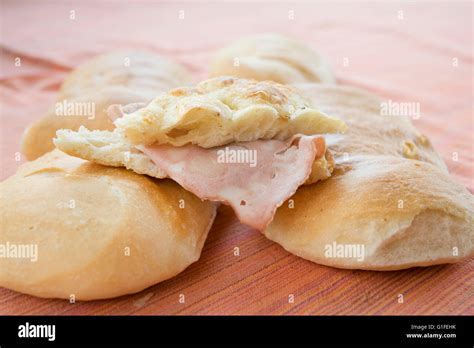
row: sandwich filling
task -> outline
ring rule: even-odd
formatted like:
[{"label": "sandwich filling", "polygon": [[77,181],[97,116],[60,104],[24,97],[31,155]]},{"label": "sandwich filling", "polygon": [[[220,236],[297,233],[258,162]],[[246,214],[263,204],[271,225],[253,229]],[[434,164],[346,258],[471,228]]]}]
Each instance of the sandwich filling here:
[{"label": "sandwich filling", "polygon": [[[296,135],[287,141],[275,140],[260,140],[242,143],[235,143],[228,146],[206,149],[193,145],[187,145],[180,147],[174,147],[170,145],[155,145],[139,147],[148,157],[170,177],[186,189],[202,199],[221,202],[228,204],[233,208],[240,221],[259,230],[263,230],[271,221],[276,210],[284,201],[295,193],[298,187],[304,183],[310,175],[313,162],[325,155],[325,143],[323,137]],[[237,158],[238,150],[242,154],[248,153]],[[248,161],[252,156],[256,162]]]},{"label": "sandwich filling", "polygon": [[[318,111],[305,104],[304,100],[288,87],[268,82],[258,82],[228,78],[219,78],[203,82],[194,89],[186,88],[179,92],[173,90],[168,97],[161,96],[147,106],[136,104],[124,107],[111,105],[108,112],[117,127],[114,131],[92,131],[82,128],[77,132],[62,130],[57,132],[56,146],[66,153],[107,165],[124,166],[137,172],[160,178],[169,177],[200,198],[230,205],[242,223],[263,231],[272,220],[276,210],[304,184],[311,184],[330,177],[333,167],[333,161],[323,137],[316,130],[336,132],[345,130],[345,124]],[[225,108],[216,113],[226,115],[216,116],[215,111],[220,99],[226,99]],[[241,102],[243,110],[237,106]]]}]

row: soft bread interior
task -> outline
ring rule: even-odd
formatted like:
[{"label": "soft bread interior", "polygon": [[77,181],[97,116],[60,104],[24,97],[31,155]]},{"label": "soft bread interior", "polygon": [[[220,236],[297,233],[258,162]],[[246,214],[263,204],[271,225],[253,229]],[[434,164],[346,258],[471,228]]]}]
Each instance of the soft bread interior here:
[{"label": "soft bread interior", "polygon": [[[57,148],[70,155],[108,166],[121,167],[125,167],[139,174],[145,174],[157,178],[166,178],[167,174],[154,163],[150,158],[127,141],[121,132],[117,131],[91,131],[83,127],[76,132],[69,130],[59,130],[54,141]],[[326,151],[325,155],[316,159],[313,163],[311,173],[305,184],[311,184],[321,180],[327,179],[331,174],[334,168],[334,161],[329,151]]]},{"label": "soft bread interior", "polygon": [[67,154],[104,165],[116,167],[124,167],[133,171],[139,174],[145,174],[157,178],[167,178],[166,173],[159,168],[149,157],[125,140],[123,136],[120,132],[106,131],[91,131],[81,126],[77,132],[69,130],[57,130],[57,136],[54,140],[56,147]]}]

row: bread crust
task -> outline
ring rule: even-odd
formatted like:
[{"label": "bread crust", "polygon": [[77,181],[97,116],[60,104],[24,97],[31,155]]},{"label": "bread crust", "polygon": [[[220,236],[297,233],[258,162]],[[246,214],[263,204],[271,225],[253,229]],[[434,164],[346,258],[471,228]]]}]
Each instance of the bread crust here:
[{"label": "bread crust", "polygon": [[203,81],[194,87],[186,87],[174,89],[157,97],[145,107],[115,120],[115,125],[124,134],[128,141],[135,145],[168,144],[175,146],[193,144],[206,148],[225,145],[230,143],[252,141],[262,139],[274,139],[285,140],[296,134],[311,135],[315,134],[344,132],[346,128],[345,123],[336,118],[328,116],[290,87],[269,81],[259,81],[225,77],[218,77]]},{"label": "bread crust", "polygon": [[34,161],[22,165],[16,174],[0,184],[0,244],[36,244],[38,249],[37,261],[15,258],[0,258],[0,286],[40,297],[86,300],[109,298],[137,292],[152,285],[177,275],[199,258],[203,245],[216,213],[215,204],[202,201],[170,180],[157,180],[122,169],[90,163],[55,150]]},{"label": "bread crust", "polygon": [[210,69],[210,76],[221,76],[226,75],[262,81],[269,80],[284,84],[316,82],[325,83],[335,83],[334,73],[327,62],[317,53],[307,46],[288,37],[274,34],[262,34],[237,40],[218,52],[212,62]]},{"label": "bread crust", "polygon": [[[334,267],[371,270],[392,270],[460,261],[474,255],[474,198],[465,188],[450,177],[445,165],[428,140],[411,123],[408,117],[380,116],[380,99],[366,92],[353,88],[310,84],[297,86],[326,111],[339,117],[348,124],[347,134],[325,137],[335,160],[335,170],[329,179],[314,185],[301,187],[293,197],[278,210],[273,221],[264,233],[270,239],[282,245],[286,250],[311,261]],[[363,261],[349,256],[338,257],[326,251],[333,245],[364,246]],[[417,154],[416,159],[403,149],[406,141],[413,143]]]}]

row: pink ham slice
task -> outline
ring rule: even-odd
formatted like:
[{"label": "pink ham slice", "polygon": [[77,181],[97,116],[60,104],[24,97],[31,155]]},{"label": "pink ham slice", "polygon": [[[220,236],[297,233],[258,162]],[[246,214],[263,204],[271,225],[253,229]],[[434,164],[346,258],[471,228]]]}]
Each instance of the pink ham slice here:
[{"label": "pink ham slice", "polygon": [[[287,141],[271,140],[263,140],[241,143],[236,143],[221,147],[206,149],[193,145],[178,147],[167,145],[140,146],[139,149],[149,156],[152,161],[183,187],[204,200],[218,201],[230,205],[234,210],[241,222],[261,231],[271,222],[276,210],[283,202],[294,194],[300,185],[304,183],[310,175],[313,162],[325,154],[326,147],[324,138],[317,136],[296,135]],[[247,151],[252,151],[256,156],[256,166],[249,163],[252,158]],[[247,163],[228,163],[243,159]],[[232,158],[232,154],[237,155],[240,151],[241,157]]]}]

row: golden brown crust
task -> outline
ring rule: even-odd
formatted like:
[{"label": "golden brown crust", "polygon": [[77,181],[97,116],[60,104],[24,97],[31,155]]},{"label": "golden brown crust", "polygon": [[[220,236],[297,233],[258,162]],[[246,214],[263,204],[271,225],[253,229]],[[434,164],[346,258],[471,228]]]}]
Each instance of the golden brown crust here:
[{"label": "golden brown crust", "polygon": [[15,175],[0,184],[0,244],[38,244],[38,260],[32,263],[29,259],[0,258],[0,286],[41,297],[69,298],[73,294],[76,299],[88,300],[113,297],[135,292],[176,275],[198,259],[207,234],[215,215],[215,205],[203,202],[170,180],[157,180],[122,169],[97,165],[64,154],[56,150],[32,162],[24,164]]},{"label": "golden brown crust", "polygon": [[[405,116],[380,116],[380,99],[363,91],[347,87],[333,87],[315,84],[296,87],[302,90],[327,112],[338,116],[348,124],[347,134],[326,137],[329,148],[335,159],[336,166],[331,178],[315,185],[301,187],[294,196],[277,211],[274,220],[264,233],[267,237],[277,242],[290,252],[315,262],[335,267],[378,270],[389,270],[459,261],[474,254],[474,198],[468,191],[449,176],[445,165],[425,136],[421,135]],[[338,257],[326,252],[326,248],[331,249],[334,243],[345,246],[364,246],[364,259],[359,261],[349,255]],[[414,143],[411,152],[407,153],[405,147],[406,142]],[[411,154],[416,149],[416,159]]]},{"label": "golden brown crust", "polygon": [[237,142],[252,141],[260,139],[277,139],[284,140],[296,134],[304,134],[308,135],[326,133],[344,132],[346,128],[343,122],[321,112],[302,97],[293,88],[269,81],[260,81],[223,77],[218,77],[201,82],[195,87],[180,88],[159,96],[145,107],[116,120],[115,124],[132,144],[148,145],[155,143],[179,146],[194,144],[207,148]]}]

